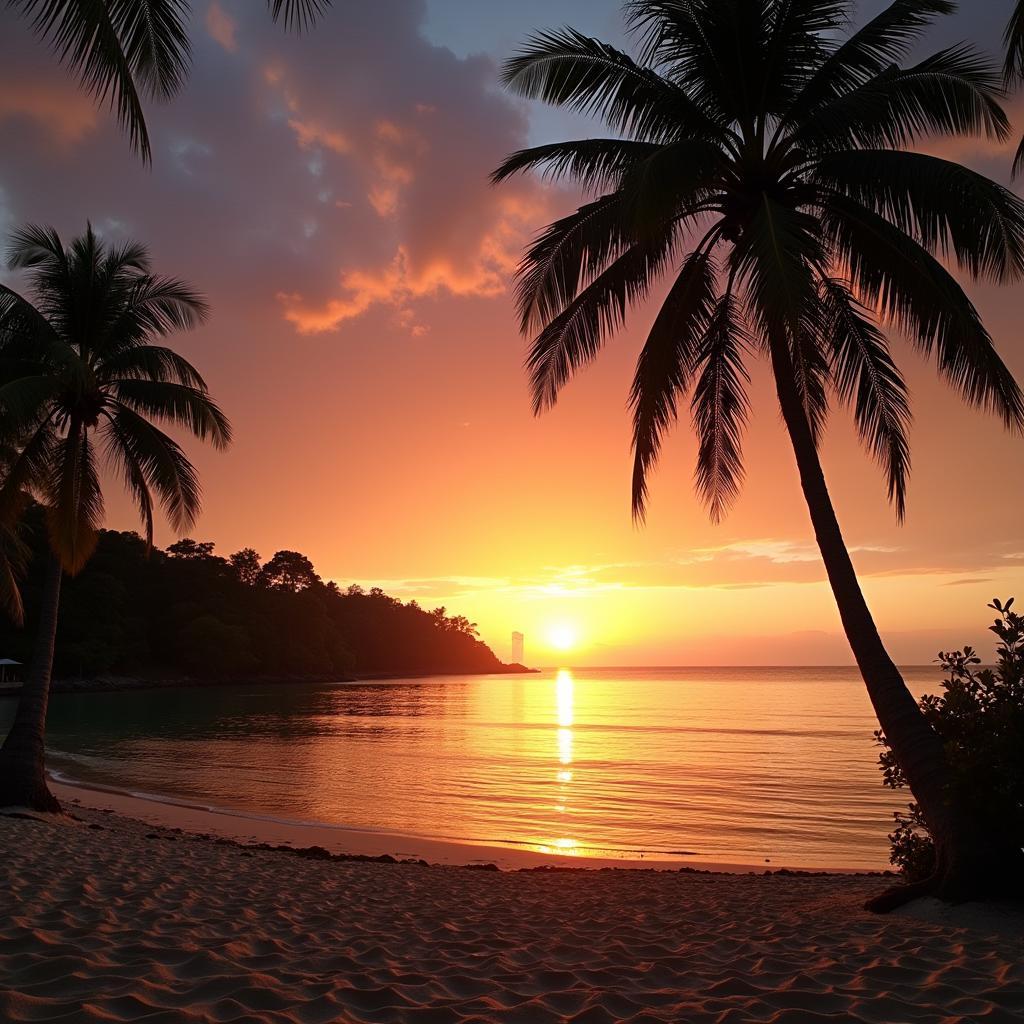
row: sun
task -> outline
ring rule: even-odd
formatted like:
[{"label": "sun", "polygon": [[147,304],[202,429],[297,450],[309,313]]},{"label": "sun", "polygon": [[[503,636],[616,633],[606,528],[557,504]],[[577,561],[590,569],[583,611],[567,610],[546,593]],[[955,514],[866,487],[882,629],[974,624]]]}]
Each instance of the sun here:
[{"label": "sun", "polygon": [[573,625],[565,622],[552,624],[548,629],[547,636],[550,646],[560,651],[567,651],[576,646],[578,639],[578,629]]}]

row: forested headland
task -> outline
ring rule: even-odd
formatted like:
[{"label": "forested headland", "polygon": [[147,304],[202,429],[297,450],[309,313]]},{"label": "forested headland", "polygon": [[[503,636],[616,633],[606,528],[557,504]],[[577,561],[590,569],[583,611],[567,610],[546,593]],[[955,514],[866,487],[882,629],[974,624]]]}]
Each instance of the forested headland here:
[{"label": "forested headland", "polygon": [[[113,676],[147,678],[187,677],[201,682],[241,679],[506,672],[522,668],[503,664],[477,636],[476,626],[466,618],[391,597],[379,589],[341,588],[323,581],[306,555],[283,549],[265,561],[250,547],[222,557],[212,543],[184,539],[164,549],[150,549],[136,532],[102,531],[96,553],[81,573],[64,581],[55,663],[55,679]],[[22,589],[27,613],[21,629],[0,616],[0,655],[29,664],[41,600],[46,550],[42,510],[31,510],[25,536],[34,554]]]}]

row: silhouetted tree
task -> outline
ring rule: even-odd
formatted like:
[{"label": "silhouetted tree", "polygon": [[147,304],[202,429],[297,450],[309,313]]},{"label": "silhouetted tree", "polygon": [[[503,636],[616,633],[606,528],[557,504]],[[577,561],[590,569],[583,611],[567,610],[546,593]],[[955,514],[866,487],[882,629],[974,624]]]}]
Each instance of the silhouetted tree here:
[{"label": "silhouetted tree", "polygon": [[284,550],[278,552],[262,567],[259,577],[260,584],[272,589],[296,592],[322,584],[321,578],[316,573],[312,563],[306,556],[294,551]]},{"label": "silhouetted tree", "polygon": [[1014,281],[1024,270],[1024,204],[1008,190],[956,162],[912,150],[925,136],[1009,135],[998,69],[967,44],[947,48],[906,69],[900,64],[930,21],[954,8],[943,0],[897,0],[852,35],[842,37],[854,5],[842,0],[630,0],[625,6],[640,58],[567,28],[538,35],[504,67],[504,81],[517,93],[605,119],[612,137],[544,145],[512,154],[494,175],[496,182],[529,168],[579,183],[597,198],[550,226],[528,251],[519,271],[517,297],[523,332],[537,332],[528,360],[536,412],[553,405],[562,386],[590,360],[665,272],[673,279],[638,360],[633,386],[633,513],[643,518],[650,471],[688,393],[698,440],[697,489],[717,521],[738,493],[743,476],[742,437],[748,411],[748,361],[758,354],[768,359],[816,536],[845,630],[884,732],[934,835],[939,855],[932,890],[952,900],[999,888],[1021,868],[1021,850],[973,827],[970,809],[952,795],[942,743],[917,706],[879,636],[859,584],[827,490],[818,452],[832,396],[851,406],[862,440],[886,472],[890,497],[902,519],[909,462],[907,391],[882,326],[894,327],[927,355],[969,402],[994,410],[1015,430],[1024,424],[1023,397],[964,290],[937,258],[949,254],[972,276]]},{"label": "silhouetted tree", "polygon": [[241,582],[249,586],[256,586],[260,580],[261,568],[261,561],[258,553],[252,548],[247,547],[229,556],[229,562]]},{"label": "silhouetted tree", "polygon": [[[99,104],[108,103],[115,110],[120,126],[128,135],[132,147],[148,163],[153,159],[142,99],[168,100],[179,91],[187,77],[191,63],[191,47],[186,26],[191,13],[190,0],[7,0],[7,6],[27,17],[35,34],[54,48],[60,61],[79,77],[81,85]],[[282,20],[287,28],[305,29],[329,6],[332,0],[266,0],[274,21]]]},{"label": "silhouetted tree", "polygon": [[168,546],[166,550],[168,555],[176,558],[196,560],[204,560],[214,557],[215,542],[198,542],[190,538],[184,538]]},{"label": "silhouetted tree", "polygon": [[94,551],[103,510],[98,458],[100,452],[125,484],[145,525],[147,544],[152,542],[155,495],[174,527],[182,531],[193,523],[201,506],[198,476],[178,444],[154,424],[164,420],[224,449],[231,441],[228,420],[210,397],[202,377],[191,364],[158,341],[176,330],[190,329],[203,319],[207,307],[185,283],[152,274],[147,250],[134,242],[115,249],[103,246],[90,227],[66,249],[54,229],[30,226],[13,234],[8,266],[29,271],[32,301],[0,284],[0,443],[15,449],[0,482],[0,522],[12,529],[22,510],[26,491],[36,495],[45,506],[49,548],[36,645],[13,725],[0,751],[0,805],[18,804],[42,810],[57,808],[44,775],[44,728],[55,646],[62,574],[78,574]]}]

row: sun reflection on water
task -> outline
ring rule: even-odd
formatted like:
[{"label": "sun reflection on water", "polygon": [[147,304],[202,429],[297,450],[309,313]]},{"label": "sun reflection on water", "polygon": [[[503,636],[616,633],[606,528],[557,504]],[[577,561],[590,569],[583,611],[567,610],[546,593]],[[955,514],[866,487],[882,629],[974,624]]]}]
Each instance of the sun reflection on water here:
[{"label": "sun reflection on water", "polygon": [[[573,761],[574,685],[573,677],[569,669],[558,670],[555,683],[556,715],[557,728],[556,733],[556,746],[558,761],[561,766],[556,773],[558,784],[558,794],[555,809],[560,815],[568,813],[570,792],[568,787],[574,777],[570,767]],[[557,852],[567,854],[577,854],[577,843],[575,839],[563,837],[539,848],[547,852]]]}]

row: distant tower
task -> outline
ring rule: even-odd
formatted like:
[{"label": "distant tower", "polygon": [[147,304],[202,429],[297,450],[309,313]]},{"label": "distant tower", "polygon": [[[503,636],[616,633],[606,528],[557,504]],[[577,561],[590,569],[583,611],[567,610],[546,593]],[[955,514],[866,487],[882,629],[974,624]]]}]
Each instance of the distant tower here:
[{"label": "distant tower", "polygon": [[512,662],[518,664],[524,664],[524,633],[516,631],[512,633]]}]

